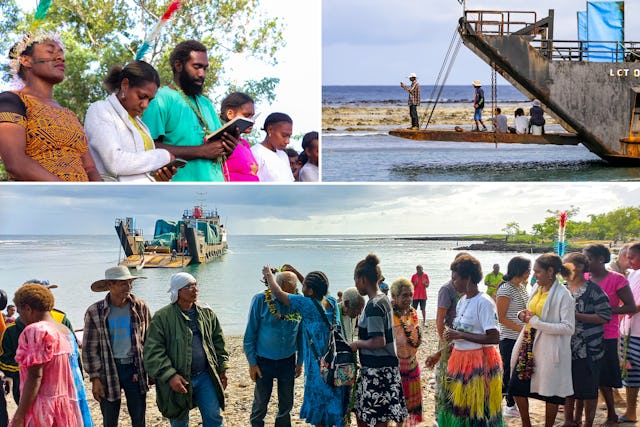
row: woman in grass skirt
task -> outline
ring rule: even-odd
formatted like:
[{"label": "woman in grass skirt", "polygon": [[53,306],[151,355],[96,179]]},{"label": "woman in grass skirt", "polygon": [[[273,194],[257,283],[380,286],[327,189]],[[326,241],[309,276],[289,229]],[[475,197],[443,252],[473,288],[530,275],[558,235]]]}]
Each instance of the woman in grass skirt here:
[{"label": "woman in grass skirt", "polygon": [[[442,386],[446,388],[444,401],[438,405],[438,423],[439,427],[494,426],[503,426],[501,407],[502,393],[502,365],[501,358],[496,346],[499,342],[499,337],[496,307],[493,299],[478,290],[478,284],[483,277],[479,260],[469,255],[464,255],[455,259],[451,265],[452,283],[457,292],[463,295],[457,305],[457,314],[453,324],[453,329],[446,329],[444,337],[451,344],[444,350],[451,351],[447,366],[446,379]],[[440,351],[427,359],[427,367],[433,367],[442,355]]]}]

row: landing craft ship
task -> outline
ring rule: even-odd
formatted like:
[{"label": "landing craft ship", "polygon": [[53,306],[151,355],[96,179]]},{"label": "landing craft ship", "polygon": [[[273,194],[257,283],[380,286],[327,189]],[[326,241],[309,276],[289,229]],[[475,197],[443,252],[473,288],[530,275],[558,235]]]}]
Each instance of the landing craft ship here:
[{"label": "landing craft ship", "polygon": [[[457,32],[465,46],[530,99],[539,99],[544,110],[561,124],[567,133],[549,133],[541,135],[482,132],[435,130],[424,129],[416,130],[397,129],[390,131],[391,135],[416,140],[437,141],[577,145],[581,143],[592,152],[614,165],[629,164],[640,165],[640,42],[616,41],[589,38],[591,33],[579,31],[579,40],[554,40],[554,10],[549,10],[548,16],[540,19],[535,12],[511,11],[483,11],[465,10],[464,15],[459,21]],[[593,15],[588,22],[600,19],[602,28],[611,23],[609,16],[599,17],[597,9],[589,10],[593,3],[610,3],[606,2],[587,2],[587,12]],[[613,2],[620,18],[618,34],[623,35],[624,2]],[[486,102],[485,112],[490,104]],[[489,101],[489,93],[484,97]]]},{"label": "landing craft ship", "polygon": [[135,228],[135,222],[133,218],[122,218],[116,219],[115,228],[123,250],[126,257],[119,264],[132,268],[157,267],[179,268],[184,266],[208,262],[223,255],[227,248],[227,240],[226,231],[220,220],[217,210],[213,211],[205,211],[202,206],[196,206],[192,209],[184,211],[182,219],[178,221],[168,221],[161,219],[156,221],[153,240],[145,241],[142,231]]}]

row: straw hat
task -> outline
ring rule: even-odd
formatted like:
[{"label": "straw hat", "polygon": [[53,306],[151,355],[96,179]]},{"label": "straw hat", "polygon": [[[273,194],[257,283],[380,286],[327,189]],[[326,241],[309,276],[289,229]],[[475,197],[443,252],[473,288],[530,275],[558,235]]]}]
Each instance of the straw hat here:
[{"label": "straw hat", "polygon": [[482,86],[481,82],[478,80],[474,80],[472,84],[473,86],[478,87]]},{"label": "straw hat", "polygon": [[416,74],[414,73],[410,73],[408,77],[409,78],[417,78]]},{"label": "straw hat", "polygon": [[534,106],[540,107],[541,105],[540,101],[536,99],[534,99],[532,103],[533,107]]},{"label": "straw hat", "polygon": [[99,280],[94,282],[91,286],[91,290],[95,292],[103,292],[108,290],[108,285],[110,281],[115,280],[125,281],[138,279],[140,278],[147,279],[143,276],[132,276],[128,268],[123,266],[118,266],[109,268],[105,272],[105,279]]}]

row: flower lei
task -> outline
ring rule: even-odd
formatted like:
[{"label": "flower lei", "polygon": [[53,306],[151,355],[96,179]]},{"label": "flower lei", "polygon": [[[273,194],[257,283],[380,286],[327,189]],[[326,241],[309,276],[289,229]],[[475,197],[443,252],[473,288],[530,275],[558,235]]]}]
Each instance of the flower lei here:
[{"label": "flower lei", "polygon": [[[405,335],[410,346],[414,348],[418,348],[422,341],[421,331],[419,326],[416,328],[417,332],[417,342],[413,340],[412,335],[412,331],[408,327],[407,322],[402,318],[404,317],[400,312],[400,310],[396,307],[394,307],[394,315],[398,318],[403,329]],[[416,310],[412,307],[409,307],[409,316]]]},{"label": "flower lei", "polygon": [[265,301],[267,304],[272,315],[281,320],[288,321],[297,322],[301,320],[302,316],[297,312],[293,312],[289,314],[284,315],[278,311],[273,300],[271,290],[267,288],[264,292],[265,296]]},{"label": "flower lei", "polygon": [[29,47],[36,43],[40,43],[46,40],[51,40],[57,43],[64,51],[64,45],[61,39],[60,34],[52,31],[45,31],[41,29],[38,29],[33,32],[28,32],[24,34],[21,40],[16,43],[14,48],[11,50],[9,64],[10,69],[14,77],[17,77],[20,67],[19,59],[27,49]]},{"label": "flower lei", "polygon": [[518,373],[518,378],[521,380],[530,380],[534,371],[535,366],[533,352],[534,330],[527,330],[524,331],[523,341],[520,347],[517,362],[516,369]]}]

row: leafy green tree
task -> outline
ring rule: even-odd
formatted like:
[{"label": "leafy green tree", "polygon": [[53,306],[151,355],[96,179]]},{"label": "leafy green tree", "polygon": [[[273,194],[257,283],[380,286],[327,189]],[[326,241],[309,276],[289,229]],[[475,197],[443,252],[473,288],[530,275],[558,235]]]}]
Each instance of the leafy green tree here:
[{"label": "leafy green tree", "polygon": [[[132,60],[144,37],[144,33],[150,31],[169,4],[170,0],[67,0],[53,2],[43,27],[59,32],[66,47],[67,70],[65,82],[56,86],[54,95],[61,104],[71,109],[83,120],[87,105],[107,95],[100,83],[112,65],[122,65]],[[268,64],[277,64],[276,53],[283,44],[282,25],[277,17],[270,16],[259,0],[183,0],[180,7],[144,59],[159,70],[163,84],[168,84],[172,77],[168,59],[171,50],[180,40],[195,39],[203,42],[209,50],[210,65],[205,90],[209,95],[214,85],[245,91],[258,100],[272,101],[279,78],[267,77],[232,85],[234,71],[225,69],[224,64],[233,55],[260,60]],[[16,0],[1,0],[0,5],[0,33],[11,36],[0,38],[0,50],[4,56],[11,46],[28,28],[33,13],[26,13],[18,7]]]},{"label": "leafy green tree", "polygon": [[501,230],[505,232],[505,241],[509,241],[508,240],[510,236],[514,236],[520,233],[520,226],[517,222],[513,221],[508,223],[507,223],[503,229]]},{"label": "leafy green tree", "polygon": [[[532,234],[537,237],[543,240],[553,240],[557,238],[559,223],[559,216],[562,211],[558,210],[552,210],[548,209],[546,212],[552,215],[545,218],[542,223],[534,224],[532,227]],[[567,216],[567,221],[565,231],[565,235],[567,239],[574,236],[577,228],[575,223],[571,220],[579,213],[579,208],[572,206],[566,210]]]}]

